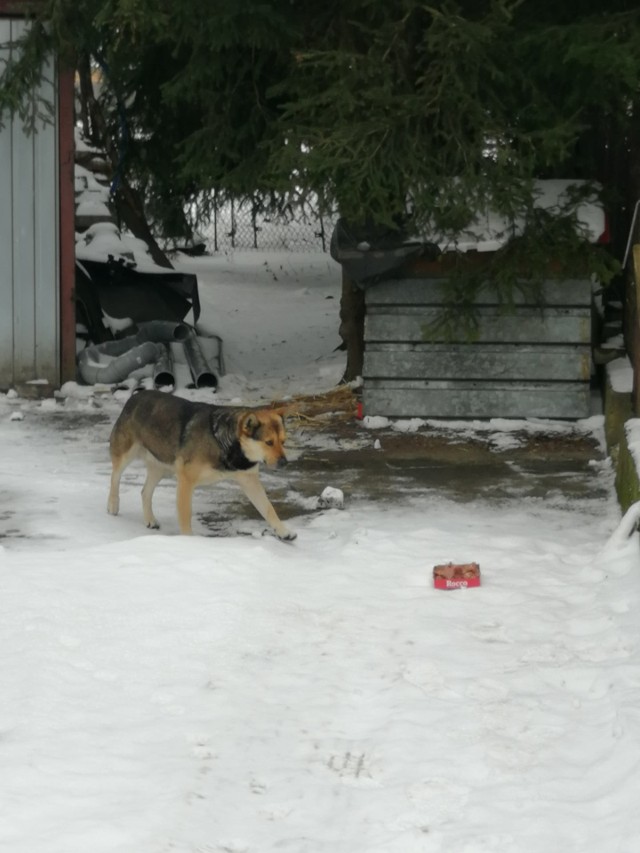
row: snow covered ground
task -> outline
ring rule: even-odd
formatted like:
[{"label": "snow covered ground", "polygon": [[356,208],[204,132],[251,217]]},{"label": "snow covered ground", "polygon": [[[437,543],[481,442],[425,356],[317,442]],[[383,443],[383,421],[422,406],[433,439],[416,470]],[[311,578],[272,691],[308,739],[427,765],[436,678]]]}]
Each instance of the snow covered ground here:
[{"label": "snow covered ground", "polygon": [[198,327],[223,337],[223,353],[226,371],[218,390],[218,398],[223,402],[234,400],[262,402],[294,393],[313,393],[330,389],[339,382],[344,370],[345,356],[335,350],[341,342],[338,332],[341,283],[341,268],[328,254],[318,253],[244,253],[202,258],[184,258],[180,265],[181,270],[198,275],[202,313]]},{"label": "snow covered ground", "polygon": [[[243,522],[231,536],[178,536],[170,482],[157,489],[161,532],[141,526],[140,469],[130,469],[123,482],[121,516],[107,516],[108,434],[126,393],[91,395],[71,385],[64,400],[36,402],[0,395],[0,850],[5,853],[545,853],[634,853],[640,849],[636,783],[640,772],[640,587],[637,537],[624,530],[609,540],[620,521],[608,460],[593,459],[593,478],[601,487],[590,500],[475,499],[461,504],[429,488],[406,499],[391,491],[387,500],[347,499],[345,508],[300,514],[287,522],[300,534],[291,545],[263,535],[260,521]],[[337,334],[339,273],[327,256],[257,258],[240,255],[183,262],[200,276],[204,323],[224,336],[227,370],[216,399],[256,402],[262,397],[330,388],[343,369]],[[431,586],[434,563],[478,560],[484,577],[481,588],[442,593]],[[196,510],[226,508],[232,497],[224,488],[196,494]],[[579,427],[602,441],[600,418]],[[496,447],[510,425],[496,422]],[[364,440],[373,442],[377,434],[362,426]]]}]

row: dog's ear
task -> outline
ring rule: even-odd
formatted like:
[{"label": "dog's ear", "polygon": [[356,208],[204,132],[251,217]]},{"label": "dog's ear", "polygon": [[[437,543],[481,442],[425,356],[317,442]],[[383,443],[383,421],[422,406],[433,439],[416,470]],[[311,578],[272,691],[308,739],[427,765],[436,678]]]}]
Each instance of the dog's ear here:
[{"label": "dog's ear", "polygon": [[250,413],[243,418],[242,427],[242,431],[245,435],[253,437],[255,433],[259,426],[259,421],[255,414]]},{"label": "dog's ear", "polygon": [[291,405],[287,406],[285,405],[270,409],[271,412],[279,416],[283,419],[292,413],[295,408]]}]

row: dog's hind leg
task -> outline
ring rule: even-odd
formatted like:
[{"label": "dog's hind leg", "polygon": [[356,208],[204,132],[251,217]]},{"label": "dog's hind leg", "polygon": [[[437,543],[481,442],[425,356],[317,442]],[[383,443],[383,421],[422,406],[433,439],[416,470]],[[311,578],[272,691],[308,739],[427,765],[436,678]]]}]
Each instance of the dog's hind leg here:
[{"label": "dog's hind leg", "polygon": [[177,490],[176,496],[177,504],[177,514],[180,531],[182,535],[192,535],[192,529],[191,523],[192,515],[192,500],[195,483],[185,466],[180,465],[176,467]]},{"label": "dog's hind leg", "polygon": [[115,451],[112,444],[111,456],[112,460],[112,469],[110,489],[107,507],[108,512],[113,515],[117,515],[119,511],[119,489],[121,477],[124,471],[137,455],[137,447],[134,445],[128,448],[126,452],[120,454]]},{"label": "dog's hind leg", "polygon": [[251,470],[246,472],[238,473],[235,478],[254,507],[273,529],[279,539],[290,541],[296,538],[297,534],[289,529],[279,518],[269,499],[259,478],[257,473]]},{"label": "dog's hind leg", "polygon": [[148,528],[155,529],[159,529],[160,526],[154,515],[152,507],[152,500],[155,489],[163,477],[165,472],[157,465],[147,462],[147,476],[142,491],[142,503],[144,520]]}]

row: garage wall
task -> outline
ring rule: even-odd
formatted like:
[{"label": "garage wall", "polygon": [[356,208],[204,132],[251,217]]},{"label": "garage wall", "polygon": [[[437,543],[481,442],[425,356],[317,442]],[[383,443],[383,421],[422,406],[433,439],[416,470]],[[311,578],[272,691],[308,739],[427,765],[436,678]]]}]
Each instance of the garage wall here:
[{"label": "garage wall", "polygon": [[[0,389],[40,380],[57,387],[60,377],[60,341],[58,201],[58,148],[57,89],[54,69],[52,65],[36,94],[54,105],[54,119],[48,123],[38,122],[37,133],[26,133],[19,118],[4,115],[0,136]],[[23,20],[0,17],[0,65],[12,57],[9,43],[22,33],[26,24]]]}]

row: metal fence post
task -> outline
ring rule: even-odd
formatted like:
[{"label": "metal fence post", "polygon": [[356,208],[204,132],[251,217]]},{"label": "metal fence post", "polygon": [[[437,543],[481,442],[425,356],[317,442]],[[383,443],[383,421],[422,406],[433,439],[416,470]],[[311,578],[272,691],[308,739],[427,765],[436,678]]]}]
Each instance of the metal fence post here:
[{"label": "metal fence post", "polygon": [[214,191],[214,251],[218,253],[218,210],[217,195],[217,191]]},{"label": "metal fence post", "polygon": [[257,212],[257,205],[255,201],[256,200],[252,200],[252,205],[251,218],[253,233],[253,239],[254,249],[258,249],[258,243],[257,238],[259,229],[256,224]]},{"label": "metal fence post", "polygon": [[228,236],[230,237],[231,241],[231,247],[235,250],[235,239],[236,227],[235,218],[234,201],[232,197],[230,204],[231,212],[231,229]]},{"label": "metal fence post", "polygon": [[326,252],[325,230],[324,226],[324,222],[322,214],[319,214],[319,218],[320,230],[316,235],[320,237],[322,244],[322,248],[323,252]]}]

